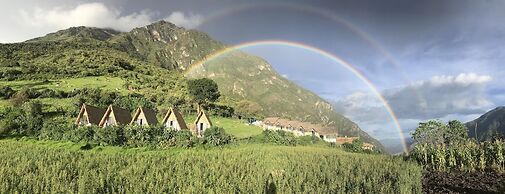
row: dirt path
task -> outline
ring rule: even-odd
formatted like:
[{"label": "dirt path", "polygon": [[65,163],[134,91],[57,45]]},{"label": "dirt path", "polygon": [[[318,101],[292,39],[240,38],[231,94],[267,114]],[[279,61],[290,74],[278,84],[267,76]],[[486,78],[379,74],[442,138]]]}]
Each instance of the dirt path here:
[{"label": "dirt path", "polygon": [[423,178],[423,193],[477,193],[481,194],[490,193],[505,193],[505,174],[501,174],[494,172],[475,172],[471,173],[461,172],[452,172],[448,173],[434,172],[425,171]]}]

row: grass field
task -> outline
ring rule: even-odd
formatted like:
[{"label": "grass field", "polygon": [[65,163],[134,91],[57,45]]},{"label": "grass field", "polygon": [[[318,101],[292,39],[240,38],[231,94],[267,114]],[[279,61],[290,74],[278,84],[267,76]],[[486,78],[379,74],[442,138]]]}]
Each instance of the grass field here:
[{"label": "grass field", "polygon": [[[245,138],[261,134],[263,130],[262,128],[257,126],[251,125],[247,125],[246,122],[238,119],[231,118],[217,117],[213,117],[211,116],[210,118],[213,125],[216,126],[221,127],[228,133],[234,136],[239,139]],[[196,117],[192,115],[187,115],[183,118],[188,125],[188,127],[192,127],[192,123],[194,122]]]},{"label": "grass field", "polygon": [[121,78],[111,77],[97,76],[99,77],[93,77],[73,78],[53,80],[43,81],[32,81],[28,80],[18,81],[0,81],[0,87],[9,86],[16,90],[24,88],[43,89],[51,89],[65,91],[71,91],[77,88],[99,88],[105,90],[113,91],[117,91],[124,94],[129,92],[124,88],[124,82]]},{"label": "grass field", "polygon": [[347,153],[335,148],[302,146],[292,147],[257,144],[240,145],[236,144],[223,147],[183,149],[151,150],[145,148],[133,149],[114,147],[96,147],[90,150],[81,150],[82,144],[48,141],[18,140],[7,139],[0,142],[0,193],[270,193],[421,193],[421,169],[417,164],[403,161],[402,159],[384,155],[370,155]]}]

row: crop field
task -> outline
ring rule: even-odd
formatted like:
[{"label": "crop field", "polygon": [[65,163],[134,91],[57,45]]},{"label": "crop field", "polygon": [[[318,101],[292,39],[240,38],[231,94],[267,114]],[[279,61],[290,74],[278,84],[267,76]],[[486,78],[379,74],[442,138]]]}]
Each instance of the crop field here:
[{"label": "crop field", "polygon": [[261,193],[265,192],[294,193],[421,193],[421,167],[414,163],[404,161],[400,158],[382,155],[370,155],[347,153],[337,148],[301,146],[294,147],[263,145],[244,145],[234,144],[223,147],[186,149],[178,148],[163,150],[150,150],[146,148],[133,149],[114,147],[97,147],[85,150],[86,145],[61,142],[5,139],[0,141],[0,193],[149,193]]}]

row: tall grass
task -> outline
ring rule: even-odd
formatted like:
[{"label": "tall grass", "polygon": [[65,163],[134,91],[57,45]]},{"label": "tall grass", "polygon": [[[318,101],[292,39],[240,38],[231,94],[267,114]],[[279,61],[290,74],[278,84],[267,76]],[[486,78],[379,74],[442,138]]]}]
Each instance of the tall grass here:
[{"label": "tall grass", "polygon": [[239,193],[261,193],[266,192],[293,193],[421,193],[421,169],[416,163],[405,162],[400,158],[381,155],[368,155],[347,153],[336,149],[315,147],[295,147],[260,145],[239,145],[207,149],[173,149],[158,151],[142,151],[112,147],[95,148],[91,150],[80,150],[73,144],[46,145],[14,140],[0,140],[0,193]]}]

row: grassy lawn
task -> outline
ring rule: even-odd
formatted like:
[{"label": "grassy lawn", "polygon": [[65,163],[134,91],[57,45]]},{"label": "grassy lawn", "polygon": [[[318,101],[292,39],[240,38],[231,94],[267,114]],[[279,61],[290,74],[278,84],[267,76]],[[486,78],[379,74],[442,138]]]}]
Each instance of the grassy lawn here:
[{"label": "grassy lawn", "polygon": [[74,107],[75,109],[74,105],[75,99],[73,98],[60,98],[62,99],[56,98],[40,98],[38,99],[33,99],[39,101],[44,105],[43,110],[45,112],[51,112],[59,110],[57,109],[68,110],[72,110]]},{"label": "grassy lawn", "polygon": [[117,78],[113,77],[97,76],[99,77],[94,77],[72,78],[55,80],[41,81],[24,80],[20,81],[0,81],[0,87],[9,86],[16,90],[23,88],[46,89],[50,89],[66,91],[71,91],[77,88],[100,88],[104,90],[117,91],[123,94],[129,93],[124,87],[124,80]]},{"label": "grassy lawn", "polygon": [[[261,134],[263,130],[262,129],[262,128],[257,126],[251,125],[247,125],[244,121],[232,118],[216,117],[209,116],[211,121],[214,126],[222,127],[226,132],[240,139],[249,137]],[[194,125],[192,125],[195,120],[195,116],[186,116],[184,119],[190,128]]]}]

